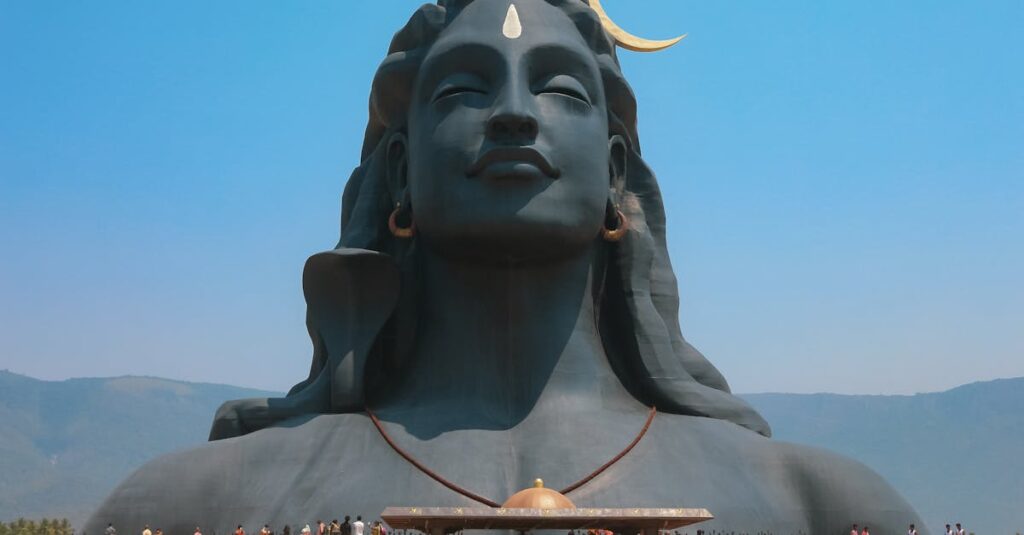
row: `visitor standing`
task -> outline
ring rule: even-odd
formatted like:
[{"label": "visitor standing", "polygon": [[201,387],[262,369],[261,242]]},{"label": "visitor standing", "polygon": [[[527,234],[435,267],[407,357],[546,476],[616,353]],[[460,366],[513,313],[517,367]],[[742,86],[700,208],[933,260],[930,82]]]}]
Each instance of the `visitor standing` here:
[{"label": "visitor standing", "polygon": [[364,535],[364,531],[365,525],[360,516],[361,515],[357,515],[356,521],[352,523],[352,535]]},{"label": "visitor standing", "polygon": [[962,527],[960,523],[956,523],[956,535],[966,535],[965,532],[964,528]]},{"label": "visitor standing", "polygon": [[350,520],[350,516],[346,515],[340,527],[341,529],[341,535],[352,535],[351,530],[352,526]]},{"label": "visitor standing", "polygon": [[259,531],[260,535],[272,535],[272,531],[270,529],[268,524],[264,524],[263,528]]},{"label": "visitor standing", "polygon": [[141,535],[152,535],[149,525],[145,525]]},{"label": "visitor standing", "polygon": [[238,525],[235,531],[234,530],[234,535],[246,535],[245,531],[242,526],[243,525]]},{"label": "visitor standing", "polygon": [[318,519],[317,522],[317,535],[326,535],[325,530],[326,532],[326,525],[323,521]]},{"label": "visitor standing", "polygon": [[918,533],[914,524],[910,524],[907,534],[908,535],[918,535]]},{"label": "visitor standing", "polygon": [[853,524],[850,533],[850,535],[860,535],[858,528],[858,524]]},{"label": "visitor standing", "polygon": [[331,522],[329,531],[330,535],[341,535],[341,529],[340,524],[336,518]]},{"label": "visitor standing", "polygon": [[193,535],[202,535],[201,531],[199,526],[196,526]]},{"label": "visitor standing", "polygon": [[952,528],[950,524],[946,524],[945,527],[946,531],[946,535],[956,535]]},{"label": "visitor standing", "polygon": [[105,530],[105,535],[116,535],[117,533],[116,529],[113,527],[112,523],[108,523],[108,525],[106,529]]},{"label": "visitor standing", "polygon": [[864,526],[863,531],[862,529],[861,535],[870,535],[869,529],[868,526]]}]

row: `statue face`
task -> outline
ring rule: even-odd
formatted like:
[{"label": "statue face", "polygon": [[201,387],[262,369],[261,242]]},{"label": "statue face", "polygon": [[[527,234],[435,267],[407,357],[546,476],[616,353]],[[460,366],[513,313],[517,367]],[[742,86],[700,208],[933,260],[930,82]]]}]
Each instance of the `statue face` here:
[{"label": "statue face", "polygon": [[551,260],[581,254],[598,239],[610,193],[609,142],[606,103],[597,61],[575,26],[562,11],[541,0],[515,0],[515,14],[509,12],[510,0],[476,0],[442,34],[426,56],[414,87],[408,133],[408,187],[419,238],[431,249],[447,257],[498,262]]}]

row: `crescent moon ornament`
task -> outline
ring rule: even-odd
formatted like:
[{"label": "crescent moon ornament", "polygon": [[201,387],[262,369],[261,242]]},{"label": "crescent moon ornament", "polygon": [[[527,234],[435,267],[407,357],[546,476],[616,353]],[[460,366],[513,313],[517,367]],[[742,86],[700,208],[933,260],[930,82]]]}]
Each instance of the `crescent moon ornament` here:
[{"label": "crescent moon ornament", "polygon": [[600,0],[589,0],[589,5],[597,14],[604,28],[612,37],[615,41],[617,45],[629,50],[639,52],[653,52],[665,49],[674,45],[686,37],[687,33],[671,39],[663,40],[651,40],[642,38],[629,33],[624,30],[611,20],[603,8],[601,4]]}]

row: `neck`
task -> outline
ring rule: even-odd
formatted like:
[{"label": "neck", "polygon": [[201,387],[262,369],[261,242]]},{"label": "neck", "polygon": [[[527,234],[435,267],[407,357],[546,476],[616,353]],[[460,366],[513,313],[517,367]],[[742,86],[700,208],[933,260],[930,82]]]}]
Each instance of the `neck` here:
[{"label": "neck", "polygon": [[486,265],[451,262],[425,251],[422,255],[416,347],[403,379],[389,394],[387,405],[413,407],[419,413],[430,411],[432,417],[447,414],[471,419],[473,423],[508,428],[531,414],[559,415],[578,407],[598,407],[611,396],[631,399],[609,365],[598,330],[593,292],[599,251],[595,249],[580,257],[538,265]]}]

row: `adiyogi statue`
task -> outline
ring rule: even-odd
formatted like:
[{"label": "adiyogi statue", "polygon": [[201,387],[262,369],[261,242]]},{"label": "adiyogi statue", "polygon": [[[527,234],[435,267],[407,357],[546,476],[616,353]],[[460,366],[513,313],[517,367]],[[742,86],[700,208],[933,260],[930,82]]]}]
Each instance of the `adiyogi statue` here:
[{"label": "adiyogi statue", "polygon": [[294,524],[350,512],[373,518],[388,506],[494,506],[540,477],[582,507],[704,507],[717,517],[701,529],[741,533],[834,534],[857,522],[882,535],[923,523],[908,503],[876,473],[852,460],[822,450],[772,440],[765,419],[732,393],[719,371],[683,338],[678,322],[678,289],[667,252],[665,210],[656,178],[641,156],[634,96],[618,64],[616,46],[642,51],[663,48],[676,41],[649,41],[626,33],[609,19],[597,0],[446,0],[420,7],[395,37],[373,80],[362,159],[345,186],[338,248],[310,257],[302,278],[313,354],[310,375],[282,398],[229,401],[216,414],[208,444],[152,460],[124,481],[95,512],[84,531],[99,534],[108,523],[130,530],[150,523],[175,534],[196,526],[225,534],[238,525]]}]

